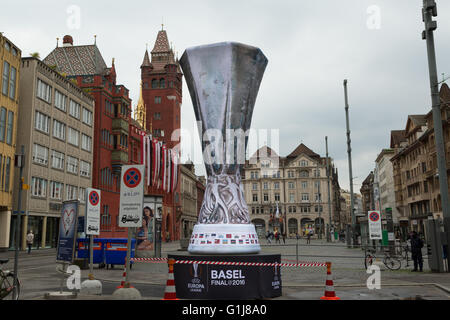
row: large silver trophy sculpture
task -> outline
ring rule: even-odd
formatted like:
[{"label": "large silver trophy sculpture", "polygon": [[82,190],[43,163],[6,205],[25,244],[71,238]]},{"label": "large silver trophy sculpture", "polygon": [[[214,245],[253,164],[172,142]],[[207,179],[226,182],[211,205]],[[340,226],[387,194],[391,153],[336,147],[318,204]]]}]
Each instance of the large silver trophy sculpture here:
[{"label": "large silver trophy sculpture", "polygon": [[248,207],[245,201],[240,172],[245,161],[245,153],[254,105],[262,77],[268,61],[260,49],[239,43],[225,42],[214,44],[187,48],[180,61],[190,93],[202,143],[203,156],[208,177],[203,202],[199,213],[198,222],[194,227],[188,250],[191,253],[219,254],[248,253],[257,253],[261,251],[254,225],[250,223]]}]

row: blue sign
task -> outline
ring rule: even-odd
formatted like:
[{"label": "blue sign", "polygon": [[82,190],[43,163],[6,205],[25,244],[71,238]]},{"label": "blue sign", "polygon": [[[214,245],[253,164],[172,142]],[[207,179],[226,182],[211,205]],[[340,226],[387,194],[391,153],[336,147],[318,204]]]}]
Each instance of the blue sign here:
[{"label": "blue sign", "polygon": [[72,201],[68,202],[64,202],[61,215],[59,231],[59,237],[57,251],[57,261],[64,261],[73,262],[74,252],[76,233],[76,227],[78,219],[78,201]]}]

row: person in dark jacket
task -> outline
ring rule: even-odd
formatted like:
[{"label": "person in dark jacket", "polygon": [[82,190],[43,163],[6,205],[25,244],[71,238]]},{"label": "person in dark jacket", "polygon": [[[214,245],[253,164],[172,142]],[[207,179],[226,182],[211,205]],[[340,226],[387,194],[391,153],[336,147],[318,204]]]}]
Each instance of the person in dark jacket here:
[{"label": "person in dark jacket", "polygon": [[414,268],[415,269],[411,270],[415,272],[418,271],[418,266],[421,273],[423,270],[423,266],[422,249],[424,245],[423,241],[420,238],[417,233],[417,232],[413,231],[411,235],[411,247],[412,259],[414,263]]}]

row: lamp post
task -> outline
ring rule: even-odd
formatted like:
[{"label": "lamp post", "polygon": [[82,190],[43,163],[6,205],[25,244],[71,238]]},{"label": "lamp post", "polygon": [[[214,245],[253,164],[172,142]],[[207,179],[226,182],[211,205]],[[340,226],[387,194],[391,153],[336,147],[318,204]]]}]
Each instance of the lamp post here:
[{"label": "lamp post", "polygon": [[[439,178],[439,182],[444,228],[448,243],[450,243],[450,212],[448,192],[448,184],[445,154],[445,149],[443,133],[438,82],[436,58],[433,32],[437,29],[437,23],[431,18],[437,16],[437,9],[435,0],[423,0],[423,7],[422,12],[425,29],[422,34],[422,39],[426,40],[427,48],[429,75],[431,92],[432,108],[433,122],[435,135],[436,153]],[[450,249],[448,249],[447,256],[448,261],[450,265]]]},{"label": "lamp post", "polygon": [[347,231],[346,235],[347,239],[347,246],[351,248],[351,243],[349,235],[350,231],[353,238],[353,245],[356,245],[356,231],[355,233],[356,222],[354,210],[353,187],[352,167],[351,148],[350,130],[349,125],[349,120],[348,111],[349,107],[348,103],[347,84],[347,79],[344,80],[345,102],[346,123],[347,131],[347,145],[348,159],[349,169],[350,191],[350,200],[351,206],[350,210],[351,216],[351,232],[349,226],[347,226]]}]

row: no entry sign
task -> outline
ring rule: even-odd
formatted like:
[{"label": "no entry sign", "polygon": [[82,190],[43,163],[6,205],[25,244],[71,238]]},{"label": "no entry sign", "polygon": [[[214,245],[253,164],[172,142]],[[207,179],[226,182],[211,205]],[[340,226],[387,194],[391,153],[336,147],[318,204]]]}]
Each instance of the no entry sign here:
[{"label": "no entry sign", "polygon": [[87,235],[100,235],[100,217],[101,191],[96,189],[91,188],[87,188],[86,192],[88,201],[86,207],[86,231],[85,231]]},{"label": "no entry sign", "polygon": [[121,227],[142,227],[144,187],[143,179],[144,165],[126,165],[128,166],[122,166],[122,167],[120,198],[119,225]]},{"label": "no entry sign", "polygon": [[381,240],[382,238],[382,233],[381,216],[379,211],[369,211],[368,214],[368,218],[369,236],[371,240]]}]

